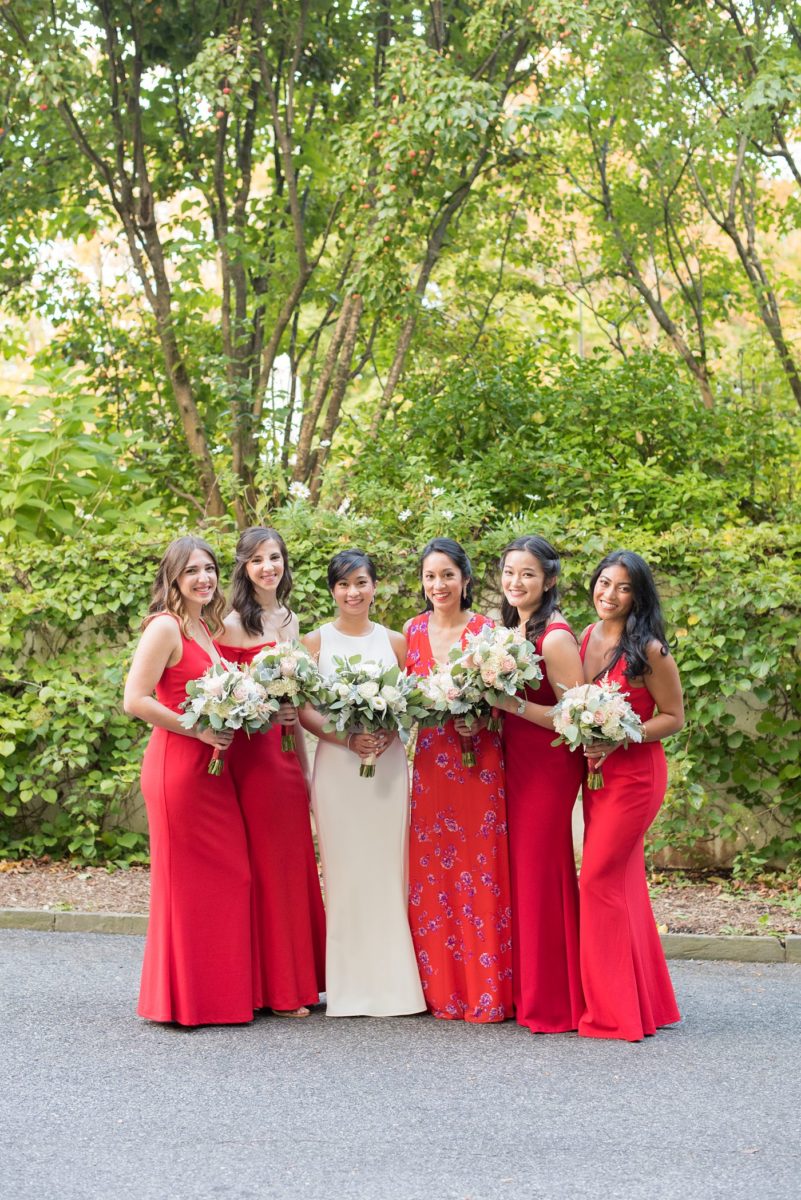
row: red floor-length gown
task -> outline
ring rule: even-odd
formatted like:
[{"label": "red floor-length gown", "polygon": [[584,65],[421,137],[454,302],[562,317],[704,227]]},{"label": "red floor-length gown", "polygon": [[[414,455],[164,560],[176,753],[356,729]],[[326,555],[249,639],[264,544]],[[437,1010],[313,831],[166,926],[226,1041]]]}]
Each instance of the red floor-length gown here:
[{"label": "red floor-length gown", "polygon": [[[450,720],[443,729],[429,727],[418,732],[412,780],[410,847],[410,923],[427,1006],[437,1017],[479,1023],[500,1022],[512,1016],[512,934],[504,775],[499,736],[483,730],[472,738],[477,763],[472,769],[461,766],[461,739]],[[428,636],[429,612],[417,616],[408,628],[407,671],[427,676],[436,665]],[[476,632],[490,621],[477,614],[471,618],[464,634]]]},{"label": "red floor-length gown", "polygon": [[[185,1025],[244,1023],[253,1019],[250,922],[251,878],[244,827],[228,766],[218,778],[207,773],[213,749],[200,740],[154,727],[144,756],[141,784],[148,815],[151,855],[151,902],[138,1009],[140,1017]],[[177,713],[186,697],[186,682],[200,677],[212,664],[208,654],[193,640],[182,637],[182,660],[165,670],[156,687],[157,700]]]},{"label": "red floor-length gown", "polygon": [[[325,940],[325,918],[312,837],[308,795],[297,755],[281,750],[281,727],[276,725],[266,732],[249,736],[238,730],[226,758],[244,821],[252,874],[252,903],[254,1007],[288,1011],[317,1003],[324,988]],[[243,649],[219,644],[220,654],[230,662],[247,663],[267,644]]]},{"label": "red floor-length gown", "polygon": [[[563,745],[551,746],[555,733],[509,713],[504,715],[503,742],[505,760],[514,941],[513,952],[513,989],[516,1021],[534,1032],[553,1033],[576,1030],[584,1008],[579,967],[579,899],[572,835],[572,810],[583,781],[583,759]],[[542,705],[554,705],[557,699],[542,661],[543,678],[536,690],[526,689],[526,699]],[[567,623],[555,622],[537,639],[536,650],[541,656],[544,640],[554,629],[572,631]]]},{"label": "red floor-length gown", "polygon": [[[593,791],[583,788],[585,831],[580,883],[581,971],[586,1010],[579,1024],[579,1036],[638,1041],[658,1028],[681,1020],[650,903],[645,872],[644,837],[664,799],[667,781],[666,757],[661,741],[616,749],[603,764],[603,788]],[[619,684],[643,723],[653,716],[656,704],[646,687],[632,686],[624,675],[625,660],[621,658],[608,675]],[[591,628],[584,637],[580,656],[585,656]]]}]

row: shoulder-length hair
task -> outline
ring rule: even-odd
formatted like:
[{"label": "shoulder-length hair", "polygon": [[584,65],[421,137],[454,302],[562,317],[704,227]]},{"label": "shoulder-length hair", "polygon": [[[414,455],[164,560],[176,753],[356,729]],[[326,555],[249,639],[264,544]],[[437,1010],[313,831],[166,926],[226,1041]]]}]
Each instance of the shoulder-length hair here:
[{"label": "shoulder-length hair", "polygon": [[282,624],[286,624],[291,620],[292,614],[288,601],[293,582],[289,564],[287,548],[279,532],[271,527],[255,526],[245,530],[237,542],[235,564],[232,579],[231,608],[237,612],[244,630],[255,637],[263,633],[262,609],[256,596],[255,588],[247,573],[247,565],[262,544],[272,540],[278,545],[283,562],[283,573],[276,590],[276,601],[287,609],[287,614]]},{"label": "shoulder-length hair", "polygon": [[433,605],[427,596],[422,581],[424,564],[427,557],[435,553],[441,553],[447,556],[459,570],[465,582],[460,599],[460,610],[466,610],[471,608],[473,601],[473,572],[470,560],[466,552],[458,542],[448,537],[437,537],[428,542],[421,552],[419,562],[419,571],[422,595],[425,606],[424,611],[433,611]]},{"label": "shoulder-length hair", "polygon": [[143,627],[155,616],[166,612],[177,618],[184,637],[191,637],[188,614],[177,582],[194,551],[202,551],[211,559],[217,576],[217,583],[211,600],[203,607],[201,615],[213,636],[222,629],[222,620],[226,605],[224,596],[219,585],[219,566],[215,553],[206,541],[194,535],[186,535],[174,540],[167,548],[160,562],[151,592],[151,599]]},{"label": "shoulder-length hair", "polygon": [[377,581],[377,573],[374,561],[368,553],[356,548],[339,551],[330,561],[327,570],[327,580],[329,591],[333,592],[336,584],[344,580],[356,570],[365,570],[374,585]]},{"label": "shoulder-length hair", "polygon": [[[559,609],[559,600],[557,580],[561,570],[560,558],[554,547],[545,539],[537,535],[525,535],[515,539],[505,547],[501,555],[499,565],[502,572],[508,553],[515,551],[524,551],[532,555],[539,563],[543,570],[547,586],[544,590],[539,608],[531,614],[526,623],[525,632],[526,639],[533,643],[544,633],[553,615]],[[501,605],[501,617],[503,625],[508,628],[516,628],[520,619],[518,610],[508,602],[504,594]]]},{"label": "shoulder-length hair", "polygon": [[611,670],[621,658],[625,658],[626,665],[624,673],[629,681],[652,672],[647,656],[649,646],[655,639],[661,646],[661,655],[667,656],[669,649],[659,597],[650,567],[643,558],[634,552],[623,550],[616,550],[605,557],[594,572],[589,585],[590,600],[593,600],[595,587],[602,572],[610,566],[622,566],[628,573],[633,595],[633,604],[620,639],[609,664],[605,666],[596,678]]}]

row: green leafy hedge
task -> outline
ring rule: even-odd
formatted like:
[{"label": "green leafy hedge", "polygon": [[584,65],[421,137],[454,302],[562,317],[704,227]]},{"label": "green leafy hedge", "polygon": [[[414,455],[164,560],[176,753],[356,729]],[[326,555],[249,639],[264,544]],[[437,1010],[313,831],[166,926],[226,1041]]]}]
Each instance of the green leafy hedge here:
[{"label": "green leafy hedge", "polygon": [[[429,535],[446,530],[464,542],[474,557],[484,607],[496,597],[494,563],[506,540],[524,531],[540,531],[558,545],[564,557],[564,609],[577,629],[592,617],[585,584],[601,554],[621,544],[643,553],[657,571],[686,692],[688,724],[669,746],[671,773],[669,797],[655,828],[654,846],[706,858],[719,838],[744,870],[772,860],[801,859],[801,670],[801,577],[798,533],[789,527],[679,528],[665,534],[615,531],[589,517],[572,521],[547,511],[509,521],[476,520],[476,508],[466,504],[446,520],[431,482],[428,492],[409,499],[410,516],[399,524],[396,507],[385,504],[368,515],[313,510],[302,501],[271,515],[289,543],[296,583],[293,601],[304,629],[331,615],[324,570],[332,552],[357,544],[375,553],[382,574],[375,615],[397,627],[420,606],[416,577],[416,552]],[[0,856],[51,855],[90,861],[136,862],[146,856],[146,839],[120,826],[121,806],[136,790],[146,729],[123,715],[120,700],[124,675],[160,552],[175,531],[143,534],[121,529],[117,533],[63,540],[59,546],[25,545],[0,556]],[[236,536],[210,534],[228,573]]]}]

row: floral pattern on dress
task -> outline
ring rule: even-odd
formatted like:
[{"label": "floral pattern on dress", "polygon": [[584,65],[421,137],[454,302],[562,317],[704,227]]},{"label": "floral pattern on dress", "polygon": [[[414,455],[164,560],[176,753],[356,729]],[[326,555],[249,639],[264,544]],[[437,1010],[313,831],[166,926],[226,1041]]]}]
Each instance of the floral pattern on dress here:
[{"label": "floral pattern on dress", "polygon": [[[472,737],[477,766],[467,769],[461,763],[461,741],[451,720],[443,727],[419,730],[412,777],[410,849],[410,922],[427,1006],[438,1017],[480,1023],[503,1021],[512,1015],[512,934],[504,769],[499,737],[482,730]],[[423,676],[435,666],[428,636],[429,612],[414,619],[408,629],[407,670]],[[473,633],[490,623],[486,617],[474,615],[464,633]]]}]

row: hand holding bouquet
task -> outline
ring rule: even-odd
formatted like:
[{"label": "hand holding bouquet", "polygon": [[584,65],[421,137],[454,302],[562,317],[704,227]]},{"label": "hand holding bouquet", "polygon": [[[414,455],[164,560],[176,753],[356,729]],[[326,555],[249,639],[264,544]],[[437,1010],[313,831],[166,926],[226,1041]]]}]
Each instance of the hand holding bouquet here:
[{"label": "hand holding bouquet", "polygon": [[[364,660],[358,654],[348,658],[334,657],[335,671],[324,680],[322,693],[315,702],[327,719],[323,730],[340,734],[386,730],[397,733],[402,741],[407,741],[412,724],[424,711],[417,678],[404,674],[397,665],[388,668],[376,661]],[[377,755],[372,754],[360,763],[360,776],[369,778],[374,776]]]},{"label": "hand holding bouquet", "polygon": [[[481,689],[476,683],[474,675],[460,666],[461,650],[456,650],[457,659],[450,664],[437,666],[429,675],[417,678],[426,713],[421,719],[421,724],[443,725],[445,721],[454,717],[463,717],[468,725],[488,714],[488,707]],[[462,751],[462,765],[466,767],[475,766],[476,762],[471,738],[460,736]]]},{"label": "hand holding bouquet", "polygon": [[[642,741],[642,722],[626,699],[627,693],[622,692],[620,683],[611,681],[606,674],[599,682],[581,685],[565,690],[563,696],[551,712],[557,737],[552,745],[567,744],[572,751],[588,745],[608,744],[612,750],[621,744]],[[590,761],[587,785],[590,790],[596,790],[604,786],[600,768]]]},{"label": "hand holding bouquet", "polygon": [[[252,676],[264,689],[265,693],[279,703],[288,703],[296,709],[307,702],[313,704],[318,697],[321,685],[321,678],[318,667],[314,659],[298,641],[289,641],[267,647],[256,655],[250,666]],[[295,740],[293,726],[285,723],[282,727],[281,749],[286,752],[295,751]]]},{"label": "hand holding bouquet", "polygon": [[[245,729],[248,734],[258,731],[266,726],[278,708],[278,701],[267,695],[266,691],[251,675],[249,669],[223,660],[208,669],[203,676],[186,684],[187,698],[180,706],[185,710],[178,720],[187,729],[211,729],[216,731]],[[221,775],[223,768],[223,753],[219,748],[215,748],[207,771],[213,775]]]},{"label": "hand holding bouquet", "polygon": [[[513,697],[528,684],[538,686],[543,676],[539,666],[542,656],[538,655],[533,644],[525,639],[524,629],[487,625],[476,633],[467,635],[465,648],[457,658],[461,669],[468,673],[490,707],[495,706],[503,696]],[[491,715],[487,725],[490,730],[497,731],[501,723]]]}]

